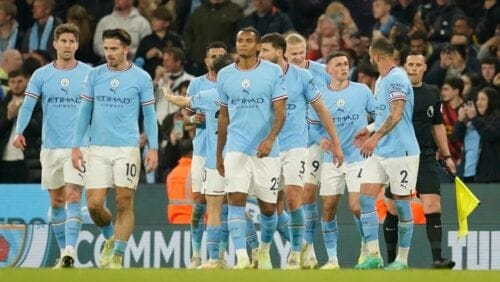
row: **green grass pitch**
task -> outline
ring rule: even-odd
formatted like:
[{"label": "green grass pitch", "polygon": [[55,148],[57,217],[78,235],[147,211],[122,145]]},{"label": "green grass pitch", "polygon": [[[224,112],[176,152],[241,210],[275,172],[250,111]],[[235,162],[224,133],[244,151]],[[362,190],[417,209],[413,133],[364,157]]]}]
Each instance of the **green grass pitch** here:
[{"label": "green grass pitch", "polygon": [[0,269],[0,282],[6,282],[27,281],[25,282],[61,281],[74,282],[78,281],[93,282],[152,282],[156,281],[169,282],[182,282],[186,281],[207,282],[265,282],[269,281],[276,282],[314,282],[318,281],[355,282],[388,282],[392,281],[411,282],[457,282],[462,281],[473,282],[500,281],[500,271],[449,271],[427,270],[385,271],[381,270],[359,271],[347,269],[332,271],[309,270],[297,271],[290,271],[276,270],[268,271],[246,270],[242,271],[230,270],[194,270],[172,269],[142,269],[138,268],[119,270],[89,269],[56,270],[48,269],[14,269]]}]

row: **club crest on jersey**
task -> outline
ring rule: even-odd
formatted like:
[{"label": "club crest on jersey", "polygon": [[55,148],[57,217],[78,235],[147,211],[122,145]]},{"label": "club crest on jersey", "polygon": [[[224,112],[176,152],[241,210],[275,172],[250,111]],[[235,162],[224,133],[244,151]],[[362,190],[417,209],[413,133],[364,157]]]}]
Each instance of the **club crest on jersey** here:
[{"label": "club crest on jersey", "polygon": [[337,99],[336,104],[338,107],[343,107],[345,104],[345,100],[341,98],[339,99]]},{"label": "club crest on jersey", "polygon": [[120,83],[119,80],[115,79],[112,79],[110,82],[111,87],[115,88],[119,86]]},{"label": "club crest on jersey", "polygon": [[434,107],[431,105],[430,105],[427,110],[427,116],[430,118],[434,116]]},{"label": "club crest on jersey", "polygon": [[249,79],[245,79],[241,82],[243,83],[241,84],[243,88],[249,88],[250,86],[250,81]]},{"label": "club crest on jersey", "polygon": [[60,84],[62,87],[66,87],[69,86],[70,82],[68,78],[62,78],[60,82]]}]

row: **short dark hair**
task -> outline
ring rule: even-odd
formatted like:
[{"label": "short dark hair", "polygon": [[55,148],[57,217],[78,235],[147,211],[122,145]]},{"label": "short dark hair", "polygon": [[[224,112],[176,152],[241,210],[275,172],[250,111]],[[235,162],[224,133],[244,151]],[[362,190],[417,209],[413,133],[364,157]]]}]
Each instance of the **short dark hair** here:
[{"label": "short dark hair", "polygon": [[214,41],[210,43],[209,43],[206,48],[206,52],[207,54],[209,50],[219,48],[226,50],[226,53],[228,49],[226,44],[224,42],[220,41]]},{"label": "short dark hair", "polygon": [[22,76],[26,78],[30,77],[24,72],[23,71],[22,69],[15,69],[8,73],[8,77],[9,79],[12,78],[20,76]]},{"label": "short dark hair", "polygon": [[248,26],[241,29],[237,32],[237,34],[241,32],[249,32],[254,33],[256,40],[257,43],[260,43],[261,41],[261,35],[259,31],[253,27],[252,26]]},{"label": "short dark hair", "polygon": [[192,154],[193,148],[192,141],[193,140],[185,138],[187,139],[182,139],[178,141],[178,146],[179,154],[182,156],[187,156],[191,154]]},{"label": "short dark hair", "polygon": [[348,53],[343,51],[334,51],[326,57],[325,64],[328,64],[330,60],[337,57],[341,57],[345,56],[348,60],[348,62],[350,58]]},{"label": "short dark hair", "polygon": [[76,39],[76,41],[79,41],[79,37],[80,33],[79,27],[72,23],[64,23],[66,24],[62,24],[56,27],[54,31],[54,41],[57,41],[62,34],[66,33],[70,33],[74,35]]},{"label": "short dark hair", "polygon": [[392,43],[388,39],[384,37],[381,37],[374,40],[373,41],[371,45],[372,52],[392,57],[394,54],[394,47]]},{"label": "short dark hair", "polygon": [[372,64],[368,63],[362,63],[357,66],[356,71],[358,73],[362,73],[367,75],[371,77],[377,78],[379,75],[378,71],[377,70]]},{"label": "short dark hair", "polygon": [[175,61],[181,61],[182,64],[184,64],[186,60],[186,58],[185,54],[183,50],[177,47],[168,47],[163,50],[164,55],[165,54],[168,54],[172,56]]},{"label": "short dark hair", "polygon": [[151,13],[152,18],[154,18],[168,22],[172,22],[173,20],[173,16],[171,12],[164,6],[161,6],[157,8]]},{"label": "short dark hair", "polygon": [[488,98],[488,106],[484,116],[488,116],[497,110],[498,110],[500,97],[498,97],[498,92],[495,88],[487,86],[479,90],[478,93],[483,92]]},{"label": "short dark hair", "polygon": [[422,52],[416,51],[410,51],[405,57],[404,55],[405,60],[405,64],[409,56],[421,56],[424,58],[424,62],[426,65],[426,60],[425,56]]},{"label": "short dark hair", "polygon": [[116,39],[120,40],[121,43],[127,46],[130,46],[131,42],[132,42],[131,35],[125,30],[121,28],[118,28],[114,29],[108,29],[103,31],[102,36],[102,40],[115,38]]},{"label": "short dark hair", "polygon": [[410,35],[409,40],[421,40],[426,41],[428,40],[427,35],[426,33],[420,30],[417,30]]},{"label": "short dark hair", "polygon": [[261,43],[271,43],[271,44],[273,48],[282,50],[284,54],[286,51],[286,41],[283,35],[275,32],[274,33],[270,33],[263,36],[261,40]]},{"label": "short dark hair", "polygon": [[216,73],[218,73],[221,69],[234,62],[234,58],[229,54],[224,54],[224,55],[217,57],[213,62],[213,68]]},{"label": "short dark hair", "polygon": [[456,90],[457,88],[459,91],[459,95],[462,96],[464,87],[464,81],[459,77],[451,77],[444,80],[443,85],[449,85],[451,88]]},{"label": "short dark hair", "polygon": [[499,61],[496,57],[492,56],[488,56],[480,60],[480,65],[486,64],[489,65],[494,65],[495,67],[496,72],[500,71],[499,70]]}]

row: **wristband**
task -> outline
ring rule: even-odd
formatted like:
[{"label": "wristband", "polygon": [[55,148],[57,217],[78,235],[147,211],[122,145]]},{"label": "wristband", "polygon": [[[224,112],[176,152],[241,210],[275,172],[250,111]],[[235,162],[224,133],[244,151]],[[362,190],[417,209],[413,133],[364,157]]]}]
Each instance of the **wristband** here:
[{"label": "wristband", "polygon": [[190,116],[189,120],[191,124],[195,124],[195,115],[191,115],[193,116]]},{"label": "wristband", "polygon": [[371,123],[368,125],[367,125],[366,129],[371,133],[375,132],[375,123],[373,123],[375,122]]}]

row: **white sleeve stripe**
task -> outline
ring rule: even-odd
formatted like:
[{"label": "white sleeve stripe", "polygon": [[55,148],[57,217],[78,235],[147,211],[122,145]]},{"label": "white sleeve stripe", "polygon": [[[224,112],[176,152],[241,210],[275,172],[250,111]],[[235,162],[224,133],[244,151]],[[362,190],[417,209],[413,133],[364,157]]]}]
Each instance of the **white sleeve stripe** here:
[{"label": "white sleeve stripe", "polygon": [[281,95],[283,96],[279,96],[272,99],[273,102],[279,100],[286,99],[289,97],[286,95]]},{"label": "white sleeve stripe", "polygon": [[321,93],[318,92],[317,96],[310,100],[308,103],[311,104],[318,100],[321,96]]},{"label": "white sleeve stripe", "polygon": [[389,99],[389,103],[390,103],[396,100],[402,100],[406,101],[406,99],[407,101],[406,96],[402,95],[400,96],[396,96],[392,97]]},{"label": "white sleeve stripe", "polygon": [[152,100],[148,101],[144,102],[143,101],[142,106],[146,106],[150,105],[155,104],[155,100]]},{"label": "white sleeve stripe", "polygon": [[90,97],[85,95],[84,95],[79,96],[83,99],[88,100],[86,101],[91,101],[91,103],[94,99]]},{"label": "white sleeve stripe", "polygon": [[26,92],[25,91],[25,95],[30,97],[36,100],[40,99],[39,98],[39,96],[32,93]]}]

